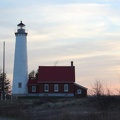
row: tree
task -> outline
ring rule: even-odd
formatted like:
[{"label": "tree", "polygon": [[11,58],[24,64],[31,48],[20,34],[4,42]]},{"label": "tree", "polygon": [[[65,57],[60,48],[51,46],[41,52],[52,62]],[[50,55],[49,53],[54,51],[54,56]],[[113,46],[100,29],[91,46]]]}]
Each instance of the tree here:
[{"label": "tree", "polygon": [[36,74],[34,70],[32,70],[29,74],[29,79],[35,79],[36,78],[35,74]]},{"label": "tree", "polygon": [[93,90],[93,95],[97,97],[105,95],[104,94],[104,90],[103,86],[99,80],[97,80],[94,82],[94,86],[92,86]]},{"label": "tree", "polygon": [[[4,77],[4,84],[3,81],[3,73],[0,73],[0,92],[2,93],[4,91],[6,95],[10,95],[11,93],[11,84],[9,79],[7,79],[6,74],[5,72]],[[4,86],[3,87],[3,85],[4,85]]]},{"label": "tree", "polygon": [[112,99],[110,89],[108,88],[103,87],[103,86],[100,81],[101,80],[96,80],[94,83],[93,87],[92,85],[93,91],[92,93],[94,97],[95,97],[98,102],[98,106],[100,109],[103,115],[106,115],[108,110],[110,110],[112,101],[111,97]]},{"label": "tree", "polygon": [[33,69],[29,74],[29,79],[37,79],[38,77],[38,70],[36,73]]}]

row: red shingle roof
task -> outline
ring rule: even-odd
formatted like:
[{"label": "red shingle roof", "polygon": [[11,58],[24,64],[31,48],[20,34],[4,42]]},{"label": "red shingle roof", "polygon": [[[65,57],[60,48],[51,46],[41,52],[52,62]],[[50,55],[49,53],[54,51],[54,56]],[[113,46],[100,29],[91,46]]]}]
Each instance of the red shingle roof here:
[{"label": "red shingle roof", "polygon": [[45,82],[52,83],[54,82],[59,83],[68,83],[66,82],[70,83],[68,82],[72,83],[75,82],[75,67],[73,66],[39,66],[38,75],[38,82],[41,83],[47,83]]},{"label": "red shingle roof", "polygon": [[29,79],[28,81],[28,85],[32,85],[35,84],[33,85],[38,84],[38,81],[34,79]]}]

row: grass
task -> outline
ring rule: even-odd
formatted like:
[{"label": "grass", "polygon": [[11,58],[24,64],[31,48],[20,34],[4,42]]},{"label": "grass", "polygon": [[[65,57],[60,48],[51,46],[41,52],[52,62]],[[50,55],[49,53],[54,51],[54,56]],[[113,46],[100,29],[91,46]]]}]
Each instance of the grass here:
[{"label": "grass", "polygon": [[118,97],[113,97],[115,98],[111,100],[110,105],[108,108],[103,111],[101,110],[99,106],[99,102],[96,99],[92,98],[84,98],[80,99],[74,98],[45,98],[27,99],[9,100],[4,101],[0,101],[0,116],[4,117],[13,118],[16,120],[57,120],[98,120],[119,120],[120,116],[120,96],[116,96]]}]

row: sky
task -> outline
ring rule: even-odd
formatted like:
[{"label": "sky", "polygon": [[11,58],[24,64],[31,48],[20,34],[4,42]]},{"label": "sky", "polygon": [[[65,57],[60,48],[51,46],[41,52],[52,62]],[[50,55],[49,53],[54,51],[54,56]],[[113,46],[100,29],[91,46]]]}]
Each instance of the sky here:
[{"label": "sky", "polygon": [[113,92],[117,92],[120,88],[120,0],[33,0],[22,0],[18,1],[14,0],[0,0],[0,49],[0,68],[2,71],[2,63],[3,41],[7,42],[6,43],[6,70],[7,76],[12,82],[14,61],[15,38],[15,34],[14,34],[17,30],[17,24],[22,20],[26,26],[26,30],[28,33],[27,39],[28,61],[28,72],[38,69],[38,66],[69,66],[71,61],[73,61],[75,66],[75,71],[76,83],[77,83],[89,89],[90,90],[95,81],[99,80]]}]

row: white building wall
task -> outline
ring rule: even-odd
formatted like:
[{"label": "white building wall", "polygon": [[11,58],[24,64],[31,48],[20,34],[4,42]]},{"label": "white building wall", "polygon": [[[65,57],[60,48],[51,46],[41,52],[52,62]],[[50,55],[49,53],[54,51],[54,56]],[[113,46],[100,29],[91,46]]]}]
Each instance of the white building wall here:
[{"label": "white building wall", "polygon": [[[14,65],[13,80],[12,91],[12,95],[19,94],[19,95],[23,94],[27,94],[28,93],[27,90],[28,73],[27,58],[27,37],[26,39],[27,34],[18,34],[17,32],[16,36],[16,40],[15,51],[14,61]],[[20,89],[18,85],[18,84],[21,83],[22,85]]]}]

